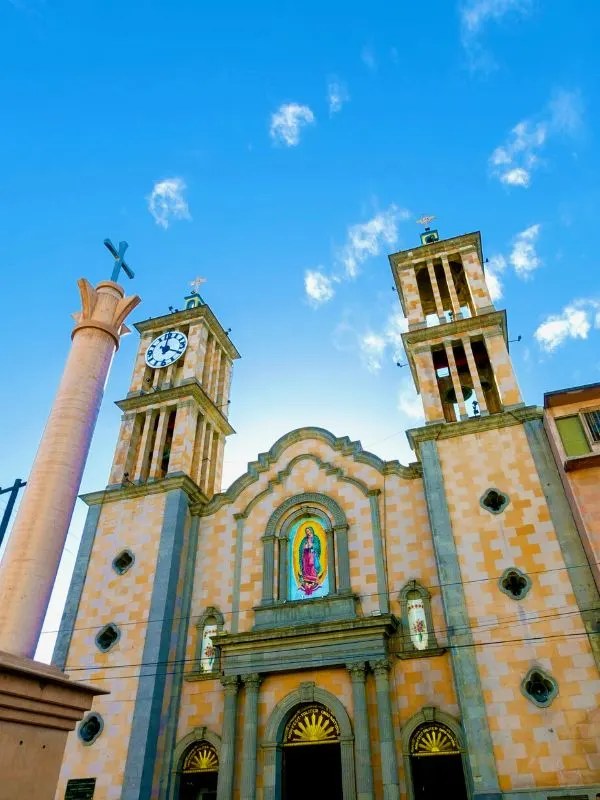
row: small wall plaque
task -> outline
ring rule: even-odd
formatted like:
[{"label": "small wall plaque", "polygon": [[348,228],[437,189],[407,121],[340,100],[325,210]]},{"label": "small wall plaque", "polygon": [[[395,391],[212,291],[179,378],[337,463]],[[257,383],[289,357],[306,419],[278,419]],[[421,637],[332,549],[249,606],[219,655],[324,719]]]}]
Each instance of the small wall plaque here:
[{"label": "small wall plaque", "polygon": [[72,779],[68,781],[65,793],[65,800],[92,800],[95,788],[96,778],[90,778],[86,779]]}]

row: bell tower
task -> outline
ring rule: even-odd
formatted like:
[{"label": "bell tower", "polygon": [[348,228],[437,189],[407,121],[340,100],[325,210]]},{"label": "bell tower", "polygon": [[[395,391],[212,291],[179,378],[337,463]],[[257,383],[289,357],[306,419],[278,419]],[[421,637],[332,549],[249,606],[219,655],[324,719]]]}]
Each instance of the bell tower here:
[{"label": "bell tower", "polygon": [[495,309],[485,281],[480,233],[471,233],[440,241],[435,230],[421,236],[425,243],[420,247],[390,255],[390,262],[403,311],[408,320],[408,332],[402,336],[414,381],[423,401],[426,423],[453,422],[513,409],[524,405],[508,353],[506,313]]},{"label": "bell tower", "polygon": [[173,476],[189,476],[207,499],[220,489],[225,438],[233,432],[228,417],[232,364],[239,354],[213,313],[196,291],[185,298],[186,309],[155,318],[150,318],[134,326],[141,335],[130,388],[126,398],[116,403],[124,413],[118,442],[109,480],[109,488],[123,484],[142,485]]}]

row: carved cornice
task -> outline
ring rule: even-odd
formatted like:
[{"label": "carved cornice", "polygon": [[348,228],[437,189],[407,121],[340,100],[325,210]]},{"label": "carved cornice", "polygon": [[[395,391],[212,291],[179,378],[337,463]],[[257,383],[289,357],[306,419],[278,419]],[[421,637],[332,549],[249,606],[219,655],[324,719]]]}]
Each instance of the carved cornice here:
[{"label": "carved cornice", "polygon": [[389,260],[393,270],[398,269],[433,258],[439,257],[443,254],[450,254],[468,250],[473,248],[477,250],[480,262],[483,266],[484,262],[483,257],[480,232],[476,231],[447,239],[442,239],[427,245],[421,245],[389,255]]},{"label": "carved cornice", "polygon": [[472,417],[467,420],[451,423],[444,422],[436,423],[408,430],[407,435],[411,447],[419,454],[421,442],[430,440],[447,439],[521,424],[529,420],[543,419],[543,409],[537,406],[524,406],[485,416]]},{"label": "carved cornice", "polygon": [[195,401],[210,420],[225,436],[236,432],[227,419],[200,385],[196,379],[189,379],[176,386],[158,390],[134,394],[116,402],[117,407],[124,412],[135,410],[143,410],[156,405],[163,405],[184,398]]},{"label": "carved cornice", "polygon": [[[421,478],[422,472],[418,464],[402,465],[397,461],[385,461],[372,453],[365,451],[359,441],[351,441],[349,437],[336,437],[326,429],[315,427],[304,427],[290,431],[275,442],[268,452],[259,454],[257,460],[249,463],[247,471],[235,481],[225,492],[215,495],[207,508],[202,511],[204,515],[212,514],[225,505],[234,502],[241,492],[259,479],[260,475],[267,471],[276,463],[287,448],[299,442],[311,439],[318,439],[325,442],[334,450],[345,456],[349,456],[356,462],[370,465],[382,475],[398,475],[406,479]],[[345,479],[351,482],[356,480],[347,476]],[[329,465],[335,471],[337,467]],[[277,482],[278,478],[272,479]]]},{"label": "carved cornice", "polygon": [[175,327],[204,319],[226,353],[234,360],[240,358],[240,355],[216,317],[208,305],[203,305],[154,318],[149,319],[133,324],[139,334],[153,333],[166,328],[170,329]]},{"label": "carved cornice", "polygon": [[508,338],[506,314],[506,310],[499,310],[471,317],[456,320],[429,327],[417,329],[403,333],[402,337],[405,349],[423,343],[441,343],[446,339],[451,340],[462,334],[467,334],[473,331],[484,333],[481,329],[495,327],[499,328],[507,344]]},{"label": "carved cornice", "polygon": [[108,486],[105,490],[83,494],[79,496],[88,506],[97,505],[132,498],[138,498],[148,495],[168,492],[177,489],[182,489],[190,499],[190,505],[197,507],[208,502],[208,499],[190,477],[183,474],[168,476],[162,479],[141,484],[130,483]]}]

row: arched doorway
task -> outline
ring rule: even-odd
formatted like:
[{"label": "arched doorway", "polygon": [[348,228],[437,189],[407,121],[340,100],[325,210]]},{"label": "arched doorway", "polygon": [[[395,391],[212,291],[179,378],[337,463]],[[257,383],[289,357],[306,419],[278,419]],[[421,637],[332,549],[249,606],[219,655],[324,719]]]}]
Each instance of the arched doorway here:
[{"label": "arched doorway", "polygon": [[413,733],[410,742],[410,767],[414,800],[437,800],[441,797],[447,797],[453,800],[468,800],[461,748],[457,737],[451,729],[438,721],[431,721],[421,725]]},{"label": "arched doorway", "polygon": [[340,727],[334,715],[323,704],[314,702],[300,706],[293,714],[285,726],[283,740],[282,785],[281,800],[304,800],[308,796],[328,798],[326,800],[343,800],[342,774],[340,740]]},{"label": "arched doorway", "polygon": [[179,783],[178,800],[216,800],[216,795],[219,763],[218,756],[215,746],[206,740],[192,743],[185,752],[182,760]]}]

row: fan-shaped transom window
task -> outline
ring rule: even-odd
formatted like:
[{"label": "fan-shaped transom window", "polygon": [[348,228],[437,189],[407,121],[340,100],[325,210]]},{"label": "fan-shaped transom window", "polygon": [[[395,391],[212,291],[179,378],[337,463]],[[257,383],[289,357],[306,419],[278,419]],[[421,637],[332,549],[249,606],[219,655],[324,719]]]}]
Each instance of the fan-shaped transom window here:
[{"label": "fan-shaped transom window", "polygon": [[104,626],[98,633],[95,638],[96,644],[101,651],[106,652],[110,650],[117,642],[120,636],[120,630],[115,624],[111,623]]},{"label": "fan-shaped transom window", "polygon": [[442,755],[451,755],[460,753],[460,745],[455,735],[448,727],[437,722],[431,722],[423,725],[417,729],[413,735],[410,745],[410,752],[411,756],[420,757]]},{"label": "fan-shaped transom window", "polygon": [[219,767],[219,761],[216,749],[210,742],[203,740],[191,745],[184,758],[181,771],[185,774],[191,774],[217,772]]},{"label": "fan-shaped transom window", "polygon": [[340,741],[340,730],[338,722],[332,713],[323,705],[319,703],[312,703],[298,709],[287,723],[284,733],[283,745],[302,745],[336,743]]},{"label": "fan-shaped transom window", "polygon": [[122,550],[115,558],[112,563],[113,568],[118,574],[122,575],[133,565],[135,558],[133,554],[130,550]]},{"label": "fan-shaped transom window", "polygon": [[509,496],[495,488],[489,488],[482,496],[480,500],[481,506],[493,514],[501,514],[509,503]]},{"label": "fan-shaped transom window", "polygon": [[90,745],[96,740],[103,730],[104,724],[103,719],[97,712],[93,712],[86,716],[79,726],[78,731],[78,735],[85,745]]}]

